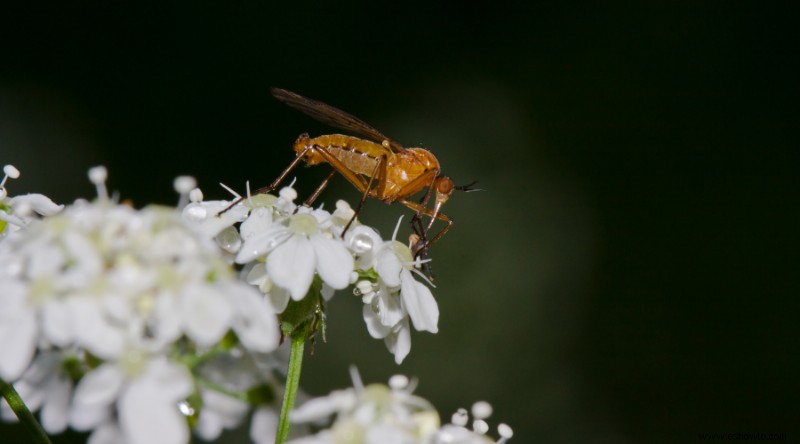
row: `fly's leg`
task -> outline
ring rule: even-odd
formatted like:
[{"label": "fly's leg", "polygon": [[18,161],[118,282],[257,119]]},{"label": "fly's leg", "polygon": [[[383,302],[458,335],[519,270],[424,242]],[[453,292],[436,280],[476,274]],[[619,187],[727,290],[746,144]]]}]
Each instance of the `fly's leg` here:
[{"label": "fly's leg", "polygon": [[329,182],[336,173],[336,170],[332,170],[329,174],[317,188],[312,195],[307,198],[303,203],[304,206],[311,206],[321,193],[327,186]]},{"label": "fly's leg", "polygon": [[[254,194],[259,194],[268,193],[274,190],[285,178],[303,159],[307,152],[311,151],[313,147],[306,147],[303,151],[299,152],[295,158],[279,176],[268,186],[257,189]],[[218,216],[226,212],[244,200],[247,197],[240,197],[216,215]]]},{"label": "fly's leg", "polygon": [[385,184],[386,170],[386,156],[381,156],[363,192],[360,200],[357,205],[353,215],[345,226],[341,236],[344,237],[349,228],[356,218],[365,202],[368,196],[377,175],[378,177],[378,190],[379,196]]}]

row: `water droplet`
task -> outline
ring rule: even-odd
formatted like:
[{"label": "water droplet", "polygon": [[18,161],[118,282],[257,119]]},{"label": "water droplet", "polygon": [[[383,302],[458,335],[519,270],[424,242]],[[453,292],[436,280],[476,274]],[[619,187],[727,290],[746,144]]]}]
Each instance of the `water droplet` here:
[{"label": "water droplet", "polygon": [[185,416],[190,417],[194,415],[195,415],[195,409],[186,401],[182,401],[178,403],[178,408],[179,412]]},{"label": "water droplet", "polygon": [[216,236],[216,241],[221,248],[230,253],[234,253],[238,251],[242,245],[242,241],[240,236],[238,232],[234,227],[228,227],[225,229]]},{"label": "water droplet", "polygon": [[368,234],[364,233],[357,233],[351,240],[351,246],[354,251],[358,254],[362,254],[372,250],[374,246],[373,240]]}]

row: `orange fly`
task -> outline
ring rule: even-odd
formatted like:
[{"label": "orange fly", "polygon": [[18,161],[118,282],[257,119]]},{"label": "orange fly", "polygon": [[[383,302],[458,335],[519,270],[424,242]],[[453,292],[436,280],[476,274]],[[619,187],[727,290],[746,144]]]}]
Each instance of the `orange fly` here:
[{"label": "orange fly", "polygon": [[[256,191],[260,193],[272,192],[301,161],[310,166],[328,162],[334,169],[304,203],[310,206],[337,172],[343,176],[362,193],[354,215],[345,228],[346,232],[368,197],[379,199],[388,204],[398,202],[416,212],[411,222],[416,234],[413,248],[415,257],[426,254],[428,248],[444,235],[453,224],[453,219],[441,212],[441,208],[455,189],[470,191],[470,185],[457,187],[449,177],[442,175],[439,163],[432,153],[422,148],[406,148],[363,121],[337,108],[281,88],[271,88],[271,92],[277,99],[325,124],[348,131],[361,137],[336,134],[319,136],[312,138],[307,134],[300,135],[293,145],[296,157],[282,173],[271,184]],[[434,237],[428,239],[427,234],[436,219],[447,223]],[[426,188],[425,194],[419,202],[409,201],[410,197]],[[430,222],[424,228],[421,215],[430,216]],[[433,209],[426,207],[432,195],[435,195]]]}]

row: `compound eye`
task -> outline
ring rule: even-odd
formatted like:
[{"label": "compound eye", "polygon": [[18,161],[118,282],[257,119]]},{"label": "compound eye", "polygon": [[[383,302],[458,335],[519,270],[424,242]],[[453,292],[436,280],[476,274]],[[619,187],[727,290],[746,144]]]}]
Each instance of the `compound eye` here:
[{"label": "compound eye", "polygon": [[454,188],[454,184],[452,180],[448,177],[444,176],[436,180],[436,189],[438,193],[447,195],[451,193]]}]

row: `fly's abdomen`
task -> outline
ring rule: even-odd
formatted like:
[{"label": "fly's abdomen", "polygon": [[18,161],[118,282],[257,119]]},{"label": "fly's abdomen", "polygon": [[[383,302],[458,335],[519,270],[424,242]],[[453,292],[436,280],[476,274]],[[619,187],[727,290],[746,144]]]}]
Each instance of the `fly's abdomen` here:
[{"label": "fly's abdomen", "polygon": [[375,170],[381,156],[389,156],[393,154],[381,145],[362,139],[350,136],[334,134],[310,138],[306,135],[301,135],[295,143],[294,149],[298,154],[309,148],[313,148],[305,152],[307,165],[314,165],[327,162],[321,151],[325,151],[335,158],[350,171],[367,176],[371,176]]}]

